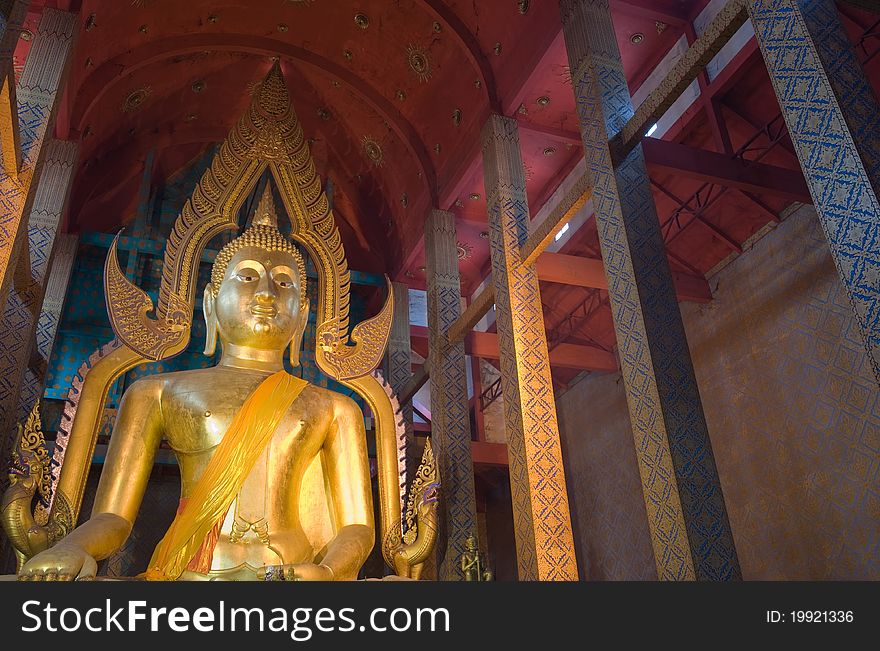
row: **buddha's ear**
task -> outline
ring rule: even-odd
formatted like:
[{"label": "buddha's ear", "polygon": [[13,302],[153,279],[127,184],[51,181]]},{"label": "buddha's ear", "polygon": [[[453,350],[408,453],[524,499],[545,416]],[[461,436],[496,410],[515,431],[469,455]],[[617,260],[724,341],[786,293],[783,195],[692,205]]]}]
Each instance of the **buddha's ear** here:
[{"label": "buddha's ear", "polygon": [[296,369],[300,364],[300,355],[303,337],[305,328],[308,322],[309,312],[309,299],[306,299],[302,305],[299,316],[299,320],[289,346],[289,358],[291,366]]},{"label": "buddha's ear", "polygon": [[205,288],[203,298],[203,312],[206,328],[206,340],[204,352],[205,356],[213,356],[215,352],[219,328],[217,322],[215,311],[215,301],[212,284],[208,283]]}]

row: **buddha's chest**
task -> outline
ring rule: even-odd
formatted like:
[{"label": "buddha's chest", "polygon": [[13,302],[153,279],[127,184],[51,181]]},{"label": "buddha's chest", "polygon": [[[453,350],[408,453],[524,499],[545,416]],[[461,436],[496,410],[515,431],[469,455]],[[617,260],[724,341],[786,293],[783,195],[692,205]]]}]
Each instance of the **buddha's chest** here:
[{"label": "buddha's chest", "polygon": [[[182,388],[163,397],[162,414],[166,439],[176,453],[206,462],[213,454],[238,416],[238,425],[257,430],[270,420],[274,405],[251,405],[246,414],[242,412],[242,406],[255,387],[246,382],[235,384],[218,383],[214,386],[194,388]],[[294,402],[283,416],[265,446],[266,453],[278,463],[300,456],[320,447],[320,424],[308,402],[301,397]]]}]

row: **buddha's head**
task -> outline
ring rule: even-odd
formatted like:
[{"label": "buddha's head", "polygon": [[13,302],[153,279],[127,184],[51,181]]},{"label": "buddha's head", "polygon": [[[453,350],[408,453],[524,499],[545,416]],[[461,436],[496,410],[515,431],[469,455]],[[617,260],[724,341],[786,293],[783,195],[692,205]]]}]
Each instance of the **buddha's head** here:
[{"label": "buddha's head", "polygon": [[206,286],[204,296],[204,313],[207,329],[205,354],[213,355],[218,335],[222,343],[262,350],[282,350],[289,345],[291,364],[298,365],[301,342],[309,312],[304,261],[297,247],[279,232],[270,190],[267,186],[249,228],[222,248],[212,267],[211,282]]}]

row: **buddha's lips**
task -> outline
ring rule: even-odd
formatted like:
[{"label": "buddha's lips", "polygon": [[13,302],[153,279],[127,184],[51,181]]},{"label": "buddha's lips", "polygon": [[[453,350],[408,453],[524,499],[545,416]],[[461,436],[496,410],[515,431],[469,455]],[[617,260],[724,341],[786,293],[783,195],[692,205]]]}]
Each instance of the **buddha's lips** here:
[{"label": "buddha's lips", "polygon": [[264,317],[273,318],[277,316],[278,312],[277,308],[270,306],[255,306],[251,307],[250,311],[253,315],[258,316]]}]

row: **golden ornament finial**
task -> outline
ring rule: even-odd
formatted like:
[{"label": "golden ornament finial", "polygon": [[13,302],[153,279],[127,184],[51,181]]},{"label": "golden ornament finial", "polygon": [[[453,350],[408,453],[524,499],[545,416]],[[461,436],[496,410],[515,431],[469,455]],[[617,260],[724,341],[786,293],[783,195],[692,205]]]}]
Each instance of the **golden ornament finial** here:
[{"label": "golden ornament finial", "polygon": [[278,217],[269,182],[267,183],[264,190],[252,219],[251,227],[260,225],[278,229]]},{"label": "golden ornament finial", "polygon": [[282,120],[292,111],[288,89],[281,70],[280,61],[275,60],[269,71],[257,90],[257,105],[260,112],[274,121]]},{"label": "golden ornament finial", "polygon": [[[226,244],[217,255],[212,266],[211,281],[212,293],[216,297],[227,270],[229,262],[237,251],[246,246],[256,246],[268,251],[283,251],[293,255],[299,268],[300,288],[306,288],[306,278],[305,265],[302,255],[295,245],[278,230],[278,216],[271,189],[271,184],[267,182],[250,223],[243,233]],[[301,307],[305,307],[308,293],[301,291]]]}]

